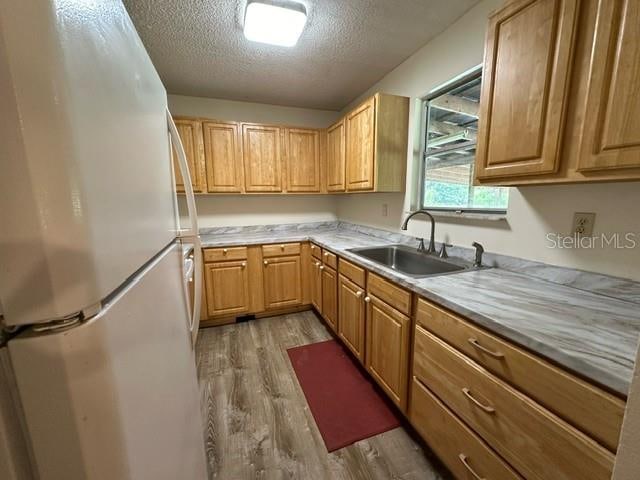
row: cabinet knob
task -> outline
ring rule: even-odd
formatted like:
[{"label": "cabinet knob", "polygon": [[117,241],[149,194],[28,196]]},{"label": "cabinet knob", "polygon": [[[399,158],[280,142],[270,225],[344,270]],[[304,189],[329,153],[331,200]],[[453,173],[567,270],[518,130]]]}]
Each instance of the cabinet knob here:
[{"label": "cabinet knob", "polygon": [[285,249],[285,245],[283,244],[281,245],[280,246],[281,250],[284,250]]},{"label": "cabinet knob", "polygon": [[245,268],[246,266],[246,262],[242,262],[241,265],[242,268]]},{"label": "cabinet knob", "polygon": [[315,262],[315,266],[318,267],[322,264],[319,262]]},{"label": "cabinet knob", "polygon": [[223,249],[223,254],[227,255],[226,254],[228,253],[228,249],[226,248]]},{"label": "cabinet knob", "polygon": [[364,299],[365,302],[368,303],[372,300],[371,299],[369,296],[366,296]]},{"label": "cabinet knob", "polygon": [[329,252],[325,252],[324,255],[326,257],[330,256],[329,255]]},{"label": "cabinet knob", "polygon": [[268,265],[268,261],[266,260],[264,260],[263,263],[265,266]]},{"label": "cabinet knob", "polygon": [[323,269],[325,268],[324,265],[322,265],[318,268],[321,270],[325,270]]},{"label": "cabinet knob", "polygon": [[363,293],[362,291],[357,291],[356,293],[356,297],[358,298],[362,297]]}]

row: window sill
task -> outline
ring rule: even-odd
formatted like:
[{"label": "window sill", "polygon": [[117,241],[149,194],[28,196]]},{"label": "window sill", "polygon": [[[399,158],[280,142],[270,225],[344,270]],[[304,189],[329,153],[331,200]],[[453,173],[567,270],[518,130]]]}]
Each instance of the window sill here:
[{"label": "window sill", "polygon": [[[488,221],[507,221],[507,214],[505,213],[469,212],[441,211],[443,210],[427,210],[436,218],[453,218]],[[409,214],[412,212],[406,211],[405,214]]]}]

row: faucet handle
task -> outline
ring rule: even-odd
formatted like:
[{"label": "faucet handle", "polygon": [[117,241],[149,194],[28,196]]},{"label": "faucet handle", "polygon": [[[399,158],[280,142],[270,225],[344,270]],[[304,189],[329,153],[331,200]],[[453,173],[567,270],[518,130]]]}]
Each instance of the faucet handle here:
[{"label": "faucet handle", "polygon": [[473,265],[474,267],[478,267],[482,266],[482,256],[484,252],[484,248],[481,244],[477,242],[473,242],[472,245],[476,250],[475,255],[475,260]]},{"label": "faucet handle", "polygon": [[439,255],[440,258],[448,258],[449,256],[446,250],[446,247],[450,247],[454,246],[452,244],[448,244],[443,242],[441,248]]}]

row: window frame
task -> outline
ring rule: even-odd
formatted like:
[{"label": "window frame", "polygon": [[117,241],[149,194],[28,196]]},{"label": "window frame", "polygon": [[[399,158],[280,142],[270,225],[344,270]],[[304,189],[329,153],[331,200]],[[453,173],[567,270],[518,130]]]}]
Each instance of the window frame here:
[{"label": "window frame", "polygon": [[[429,207],[424,203],[426,185],[425,176],[427,171],[426,162],[428,157],[427,150],[427,145],[429,132],[431,101],[436,98],[469,82],[479,77],[482,78],[483,72],[482,65],[477,65],[430,91],[427,95],[422,98],[423,122],[424,127],[421,136],[419,185],[418,190],[419,194],[418,203],[419,208],[434,212],[455,213],[457,214],[506,215],[508,208],[500,208],[492,209],[488,208],[452,207]],[[470,189],[473,185],[473,178],[469,185]]]}]

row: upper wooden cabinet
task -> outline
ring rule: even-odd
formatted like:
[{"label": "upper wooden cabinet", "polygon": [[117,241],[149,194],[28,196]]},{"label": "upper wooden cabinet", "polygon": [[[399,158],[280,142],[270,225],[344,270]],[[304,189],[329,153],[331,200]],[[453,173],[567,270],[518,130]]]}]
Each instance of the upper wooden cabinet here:
[{"label": "upper wooden cabinet", "polygon": [[[185,152],[189,169],[194,192],[201,193],[206,192],[206,183],[205,164],[202,126],[201,122],[195,120],[180,118],[175,118],[174,120]],[[177,192],[185,192],[184,180],[177,163],[175,150],[172,151],[176,185]]]},{"label": "upper wooden cabinet", "polygon": [[346,156],[348,160],[347,167],[347,190],[369,190],[374,188],[374,172],[375,104],[375,98],[371,98],[346,116],[345,120],[347,131],[347,145]]},{"label": "upper wooden cabinet", "polygon": [[284,149],[286,161],[286,190],[289,192],[320,192],[321,188],[320,167],[320,132],[315,129],[300,129],[288,128],[284,130]]},{"label": "upper wooden cabinet", "polygon": [[590,114],[585,116],[584,133],[582,139],[581,152],[578,158],[578,171],[614,170],[640,166],[640,98],[637,94],[640,84],[640,0],[600,0],[599,5],[597,29],[594,38],[591,68],[587,93],[587,110]]},{"label": "upper wooden cabinet", "polygon": [[559,155],[565,115],[577,11],[577,0],[519,0],[510,4],[490,17],[485,46],[484,72],[479,123],[476,172],[479,179],[519,175],[533,175],[556,172],[559,165]]},{"label": "upper wooden cabinet", "polygon": [[243,151],[245,175],[245,191],[250,192],[282,192],[281,155],[281,131],[280,127],[252,124],[242,124]]},{"label": "upper wooden cabinet", "polygon": [[636,46],[640,32],[640,0],[515,0],[490,17],[486,42],[475,175],[477,185],[517,185],[636,180],[640,179],[640,99],[632,93],[640,88],[640,49]]},{"label": "upper wooden cabinet", "polygon": [[327,129],[326,150],[326,170],[327,168],[326,179],[327,191],[332,192],[341,192],[345,190],[346,186],[345,182],[346,154],[345,150],[346,146],[345,123],[345,119],[341,120]]},{"label": "upper wooden cabinet", "polygon": [[[195,193],[284,193],[309,194],[345,192],[400,192],[404,190],[407,155],[409,99],[392,95],[376,94],[329,128],[325,129],[232,122],[193,118],[176,118],[176,122],[188,159]],[[180,173],[176,168],[177,192],[184,192],[184,185]]]},{"label": "upper wooden cabinet", "polygon": [[204,146],[206,165],[207,192],[230,192],[241,193],[243,188],[243,172],[240,127],[238,123],[232,122],[203,122]]},{"label": "upper wooden cabinet", "polygon": [[346,146],[346,191],[357,191],[398,192],[404,191],[407,156],[409,98],[383,94],[376,94],[345,116]]}]

